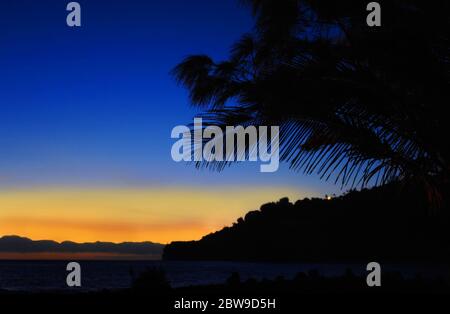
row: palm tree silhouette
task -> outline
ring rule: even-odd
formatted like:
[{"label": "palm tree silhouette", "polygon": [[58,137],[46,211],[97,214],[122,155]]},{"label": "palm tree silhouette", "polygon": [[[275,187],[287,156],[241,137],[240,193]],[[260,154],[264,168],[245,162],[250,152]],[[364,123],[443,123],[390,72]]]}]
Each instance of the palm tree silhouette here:
[{"label": "palm tree silhouette", "polygon": [[[366,25],[367,1],[285,0],[245,0],[245,4],[251,6],[255,20],[254,32],[245,35],[232,46],[228,60],[217,62],[204,55],[189,56],[173,69],[173,74],[179,83],[189,89],[191,104],[204,108],[202,116],[207,125],[280,125],[280,159],[290,163],[290,168],[310,174],[316,172],[323,178],[332,178],[343,186],[366,186],[370,184],[383,184],[398,179],[419,182],[425,186],[430,198],[436,200],[439,196],[439,186],[449,178],[449,148],[445,135],[449,133],[449,124],[444,105],[449,104],[449,39],[450,25],[448,0],[431,2],[410,0],[380,1],[382,9],[382,27],[370,27]],[[224,161],[198,162],[197,166],[221,170],[230,162]]]}]

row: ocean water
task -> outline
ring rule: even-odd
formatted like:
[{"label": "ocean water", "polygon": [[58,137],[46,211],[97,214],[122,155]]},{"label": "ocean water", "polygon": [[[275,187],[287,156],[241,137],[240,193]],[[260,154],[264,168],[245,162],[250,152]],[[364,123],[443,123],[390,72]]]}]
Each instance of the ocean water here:
[{"label": "ocean water", "polygon": [[[300,272],[305,272],[316,269],[322,276],[341,276],[347,269],[351,269],[355,275],[366,275],[366,264],[312,264],[290,263],[256,263],[222,262],[142,261],[80,261],[82,282],[81,290],[95,290],[129,288],[133,277],[151,267],[162,267],[165,271],[168,279],[172,287],[219,283],[223,283],[234,272],[239,273],[242,280],[250,278],[261,279],[273,279],[279,276],[290,279]],[[66,266],[68,262],[62,261],[0,261],[0,289],[16,291],[33,291],[74,290],[66,286],[66,277],[68,273]],[[414,276],[419,273],[424,277],[434,278],[440,276],[449,279],[448,266],[426,266],[391,265],[382,267],[382,271],[400,271],[405,277]]]}]

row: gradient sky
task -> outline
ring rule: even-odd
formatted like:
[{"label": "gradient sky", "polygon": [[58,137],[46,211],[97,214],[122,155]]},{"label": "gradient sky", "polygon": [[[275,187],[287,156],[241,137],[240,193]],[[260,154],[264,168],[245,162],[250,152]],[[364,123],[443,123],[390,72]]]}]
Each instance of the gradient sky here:
[{"label": "gradient sky", "polygon": [[173,162],[170,155],[171,145],[175,142],[170,137],[171,129],[177,125],[191,123],[196,111],[188,106],[187,92],[175,83],[168,72],[188,54],[207,54],[217,59],[225,59],[230,46],[242,34],[252,29],[251,13],[236,1],[187,0],[155,1],[130,0],[80,1],[82,9],[82,28],[67,28],[65,7],[69,0],[5,0],[0,3],[0,234],[17,234],[37,239],[88,241],[161,241],[197,239],[202,235],[230,223],[249,210],[258,208],[262,202],[275,200],[286,195],[294,199],[340,192],[338,188],[313,176],[307,176],[289,171],[284,164],[277,173],[259,173],[259,163],[247,163],[235,165],[220,173],[196,169],[190,165]]}]

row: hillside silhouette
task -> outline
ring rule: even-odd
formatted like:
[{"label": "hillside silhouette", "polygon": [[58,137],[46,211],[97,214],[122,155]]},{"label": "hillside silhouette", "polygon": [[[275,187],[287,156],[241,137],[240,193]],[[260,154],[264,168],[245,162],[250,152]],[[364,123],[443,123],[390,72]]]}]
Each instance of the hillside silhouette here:
[{"label": "hillside silhouette", "polygon": [[259,210],[250,211],[231,226],[205,236],[200,241],[180,242],[173,242],[165,247],[163,254],[164,260],[222,260],[245,261],[326,261],[334,262],[356,260],[398,261],[419,262],[442,262],[449,257],[450,222],[447,203],[439,210],[430,208],[426,197],[421,189],[413,186],[404,186],[397,183],[380,187],[358,191],[351,191],[342,196],[330,199],[307,198],[292,203],[286,198],[262,205]]}]

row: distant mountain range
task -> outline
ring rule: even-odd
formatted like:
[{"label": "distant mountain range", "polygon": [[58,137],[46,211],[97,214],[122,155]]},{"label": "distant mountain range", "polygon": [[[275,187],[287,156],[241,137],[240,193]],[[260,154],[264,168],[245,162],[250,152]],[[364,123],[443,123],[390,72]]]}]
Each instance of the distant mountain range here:
[{"label": "distant mountain range", "polygon": [[32,240],[28,238],[12,235],[10,236],[4,236],[0,238],[0,253],[107,253],[129,255],[144,255],[153,256],[157,258],[161,256],[164,245],[162,244],[150,242],[127,242],[119,243],[103,242],[81,243],[66,241],[60,243],[52,240]]}]

